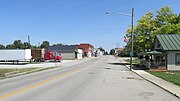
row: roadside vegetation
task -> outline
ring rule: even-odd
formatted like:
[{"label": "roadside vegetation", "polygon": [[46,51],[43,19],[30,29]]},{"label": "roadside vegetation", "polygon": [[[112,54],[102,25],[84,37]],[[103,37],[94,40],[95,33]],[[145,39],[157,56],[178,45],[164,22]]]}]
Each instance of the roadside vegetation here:
[{"label": "roadside vegetation", "polygon": [[[147,51],[150,49],[151,49],[154,39],[157,34],[180,34],[180,14],[176,14],[169,6],[165,6],[155,12],[148,12],[138,20],[136,25],[134,27],[133,45],[134,51],[135,52],[134,54],[135,56],[137,52],[138,53],[142,52]],[[125,36],[128,40],[128,41],[122,53],[122,56],[129,56],[129,53],[131,49],[131,35],[132,29],[130,28],[128,28]],[[114,50],[110,51],[113,52],[114,52]]]},{"label": "roadside vegetation", "polygon": [[0,79],[1,79],[5,78],[7,73],[14,73],[12,72],[16,73],[14,72],[18,73],[21,73],[34,70],[39,69],[37,68],[19,68],[21,69],[15,68],[1,68],[0,71]]},{"label": "roadside vegetation", "polygon": [[[0,68],[0,79],[3,79],[16,76],[27,74],[35,72],[37,72],[50,69],[56,68],[58,67],[54,67],[42,68],[43,67],[39,68],[40,67],[36,68],[32,67],[34,68],[18,68],[20,69],[16,68]],[[11,74],[9,75],[7,77],[7,74]]]},{"label": "roadside vegetation", "polygon": [[[140,64],[140,59],[137,58],[131,61],[133,62],[131,63],[136,64]],[[126,62],[130,62],[129,58],[127,61],[126,59]]]},{"label": "roadside vegetation", "polygon": [[180,86],[180,71],[166,71],[162,72],[158,71],[146,71],[158,77],[170,82],[175,84],[179,86]]}]

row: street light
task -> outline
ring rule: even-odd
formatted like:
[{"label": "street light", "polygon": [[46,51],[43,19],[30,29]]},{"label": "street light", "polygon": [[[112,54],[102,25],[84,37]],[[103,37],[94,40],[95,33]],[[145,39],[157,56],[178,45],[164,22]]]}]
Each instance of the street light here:
[{"label": "street light", "polygon": [[132,64],[133,50],[133,30],[134,32],[133,26],[134,22],[133,24],[134,20],[134,8],[132,8],[132,10],[131,14],[127,13],[117,12],[110,11],[106,11],[105,14],[108,14],[113,13],[122,15],[129,16],[133,19],[131,19],[132,23],[131,21],[132,25],[131,23],[131,30],[132,28],[131,33],[131,46],[130,59],[130,72],[132,69]]}]

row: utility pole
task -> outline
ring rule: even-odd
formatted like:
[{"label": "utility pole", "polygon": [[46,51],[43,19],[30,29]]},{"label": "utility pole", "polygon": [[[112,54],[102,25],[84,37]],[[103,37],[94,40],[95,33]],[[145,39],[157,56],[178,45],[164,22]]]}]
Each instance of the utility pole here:
[{"label": "utility pole", "polygon": [[30,40],[30,36],[28,34],[28,47],[31,48]]},{"label": "utility pole", "polygon": [[134,20],[134,8],[132,8],[132,16],[131,14],[132,19],[131,30],[131,46],[130,59],[130,72],[132,69],[132,59],[134,54],[133,51],[133,33],[134,31],[133,26],[134,22],[133,24]]},{"label": "utility pole", "polygon": [[114,13],[122,15],[129,16],[133,19],[130,20],[132,21],[131,24],[131,45],[130,58],[130,72],[132,69],[132,59],[134,54],[133,51],[133,36],[134,30],[133,25],[134,27],[133,23],[134,25],[134,8],[132,8],[132,10],[131,14],[127,13],[120,12],[106,11],[105,14]]}]

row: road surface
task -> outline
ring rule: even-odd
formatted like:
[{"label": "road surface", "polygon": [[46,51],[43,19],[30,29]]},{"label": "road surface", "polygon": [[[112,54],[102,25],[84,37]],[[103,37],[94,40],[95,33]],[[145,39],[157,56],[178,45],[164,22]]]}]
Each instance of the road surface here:
[{"label": "road surface", "polygon": [[0,81],[0,101],[180,101],[178,98],[169,93],[153,84],[148,82],[127,69],[126,67],[120,64],[118,60],[117,60],[112,56],[101,56],[103,57],[92,58],[81,60],[75,62],[69,63],[56,69],[43,71],[21,76]]}]

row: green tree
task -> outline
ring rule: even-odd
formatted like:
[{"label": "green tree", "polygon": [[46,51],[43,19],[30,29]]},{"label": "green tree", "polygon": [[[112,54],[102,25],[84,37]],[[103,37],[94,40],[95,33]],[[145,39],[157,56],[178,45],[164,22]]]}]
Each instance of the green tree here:
[{"label": "green tree", "polygon": [[64,46],[64,44],[60,43],[56,43],[58,44],[54,44],[51,46]]},{"label": "green tree", "polygon": [[24,49],[28,49],[32,47],[31,46],[28,42],[24,42],[24,46],[23,44],[24,48]]},{"label": "green tree", "polygon": [[138,24],[135,28],[134,33],[135,33],[134,40],[134,45],[137,46],[133,49],[135,49],[135,52],[144,51],[146,50],[144,49],[150,49],[151,47],[151,45],[153,41],[152,39],[154,39],[155,35],[153,32],[155,31],[153,30],[156,30],[154,19],[154,14],[151,12],[147,12],[139,21],[138,19]]},{"label": "green tree", "polygon": [[165,6],[167,7],[164,7],[157,11],[157,14],[155,19],[157,30],[156,29],[155,34],[180,34],[180,29],[179,16],[173,12],[169,6]]},{"label": "green tree", "polygon": [[40,46],[41,48],[45,48],[49,47],[49,42],[47,41],[43,41],[43,42]]},{"label": "green tree", "polygon": [[10,45],[6,45],[6,49],[16,49],[14,44],[8,44]]},{"label": "green tree", "polygon": [[[142,18],[137,21],[137,25],[135,27],[134,25],[134,29],[133,42],[134,52],[139,52],[146,51],[146,50],[151,48],[155,37],[155,35],[160,34],[180,34],[180,14],[178,15],[173,12],[173,10],[171,10],[169,6],[165,6],[167,7],[163,7],[155,13],[158,13],[155,15],[151,12],[147,12]],[[126,51],[130,51],[131,49],[131,28],[128,28],[126,34],[127,32],[126,36],[129,37],[129,41],[126,46],[124,50]]]},{"label": "green tree", "polygon": [[24,44],[20,41],[22,40],[15,40],[13,44],[14,44],[16,50],[17,49],[23,49],[24,48]]},{"label": "green tree", "polygon": [[165,25],[169,23],[174,23],[173,19],[174,20],[175,20],[176,14],[172,11],[174,10],[170,10],[172,9],[168,6],[164,6],[166,7],[162,7],[161,9],[157,11],[157,14],[155,20],[157,24],[158,27],[162,27],[160,26]]},{"label": "green tree", "polygon": [[31,48],[40,48],[40,46],[32,45],[31,44]]},{"label": "green tree", "polygon": [[101,51],[105,52],[105,49],[101,47],[97,48]]},{"label": "green tree", "polygon": [[114,55],[115,53],[115,49],[111,49],[110,51],[110,55]]},{"label": "green tree", "polygon": [[[154,30],[156,30],[155,25],[154,18],[154,14],[151,12],[147,12],[141,19],[136,22],[138,22],[137,26],[134,26],[134,31],[133,42],[134,50],[135,52],[144,51],[145,49],[149,49],[151,47],[150,44],[151,44],[153,40],[151,40],[155,35],[153,33]],[[125,36],[129,37],[129,43],[128,41],[127,46],[126,48],[129,48],[125,50],[129,50],[130,52],[131,48],[131,29],[130,27],[127,31],[127,35]]]},{"label": "green tree", "polygon": [[0,49],[5,49],[5,46],[1,44],[0,45]]}]

